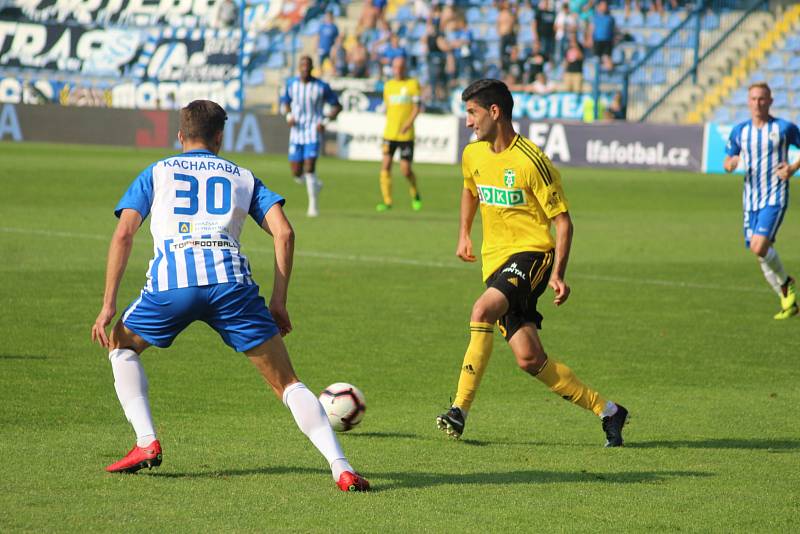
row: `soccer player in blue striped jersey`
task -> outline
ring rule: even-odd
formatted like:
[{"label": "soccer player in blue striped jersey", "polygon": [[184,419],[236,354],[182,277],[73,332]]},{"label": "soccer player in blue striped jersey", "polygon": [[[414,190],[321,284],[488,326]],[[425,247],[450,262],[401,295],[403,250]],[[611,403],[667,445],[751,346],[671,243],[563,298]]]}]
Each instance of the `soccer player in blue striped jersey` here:
[{"label": "soccer player in blue striped jersey", "polygon": [[[294,232],[282,209],[284,198],[269,189],[248,170],[218,156],[227,114],[218,104],[207,100],[196,100],[181,110],[178,137],[184,153],[154,162],[135,179],[114,210],[119,220],[109,248],[103,306],[91,330],[92,339],[107,348],[120,404],[137,437],[137,443],[123,459],[106,467],[108,472],[133,472],[162,464],[162,455],[148,401],[148,383],[139,355],[151,345],[168,348],[178,334],[194,321],[203,321],[219,333],[225,343],[237,351],[245,353],[293,415],[297,424],[329,462],[335,482],[344,491],[365,491],[370,485],[351,468],[316,396],[297,379],[282,337],[293,330],[286,306],[288,287],[293,262]],[[138,228],[149,215],[155,255],[148,268],[146,284],[139,297],[126,309],[108,336],[106,329],[116,314],[117,295]],[[239,237],[248,214],[274,239],[275,257],[273,290],[268,308],[251,276],[248,260],[240,251]]]},{"label": "soccer player in blue striped jersey", "polygon": [[[308,205],[307,216],[312,217],[318,216],[318,194],[322,186],[322,182],[316,175],[316,161],[320,154],[325,125],[330,121],[335,120],[342,108],[336,95],[327,83],[312,76],[313,62],[309,56],[302,56],[299,61],[299,76],[288,79],[280,101],[290,127],[289,156],[290,167],[297,183],[306,185],[308,197]],[[329,115],[325,116],[324,109],[325,103],[331,106]]]},{"label": "soccer player in blue striped jersey", "polygon": [[773,245],[788,206],[789,180],[800,167],[800,159],[794,162],[788,162],[789,145],[800,147],[800,132],[796,124],[771,116],[769,111],[772,103],[771,90],[764,82],[751,85],[748,91],[748,105],[751,115],[751,119],[736,125],[731,132],[726,148],[724,167],[727,172],[733,172],[742,160],[745,169],[743,199],[745,244],[757,257],[766,280],[779,296],[781,309],[773,318],[780,320],[789,318],[799,313],[794,278],[786,274],[781,261]]}]

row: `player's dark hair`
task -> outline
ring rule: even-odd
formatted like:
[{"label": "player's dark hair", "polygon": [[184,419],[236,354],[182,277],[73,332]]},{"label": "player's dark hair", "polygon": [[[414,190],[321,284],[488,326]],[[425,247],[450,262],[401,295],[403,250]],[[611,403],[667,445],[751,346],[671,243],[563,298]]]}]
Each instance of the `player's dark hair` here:
[{"label": "player's dark hair", "polygon": [[310,63],[311,67],[313,67],[313,59],[308,55],[303,55],[299,58],[298,62],[306,60]]},{"label": "player's dark hair", "polygon": [[493,105],[497,105],[501,111],[503,117],[510,120],[512,118],[513,102],[513,98],[506,84],[500,80],[492,79],[481,79],[470,84],[462,93],[462,101],[465,102],[472,100],[482,107],[488,110]]},{"label": "player's dark hair", "polygon": [[214,142],[216,135],[223,130],[227,116],[225,110],[218,104],[209,100],[194,100],[180,110],[180,117],[179,128],[185,138],[193,140],[201,140],[210,145]]}]

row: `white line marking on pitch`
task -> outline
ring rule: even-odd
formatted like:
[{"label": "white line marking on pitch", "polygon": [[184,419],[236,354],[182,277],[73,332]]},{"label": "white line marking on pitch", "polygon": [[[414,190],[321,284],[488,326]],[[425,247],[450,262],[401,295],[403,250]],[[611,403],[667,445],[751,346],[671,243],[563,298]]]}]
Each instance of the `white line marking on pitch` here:
[{"label": "white line marking on pitch", "polygon": [[[458,269],[477,269],[474,265],[462,263],[455,259],[451,262],[412,259],[408,258],[384,256],[375,256],[314,251],[296,250],[295,255],[303,257],[359,263],[370,263],[402,265],[431,268]],[[762,289],[750,287],[727,286],[646,278],[635,278],[577,273],[571,272],[570,277],[580,279],[615,283],[649,285],[667,287],[678,288],[712,290],[720,290],[744,293],[764,293]],[[0,232],[33,235],[39,235],[47,237],[60,237],[110,241],[110,236],[103,236],[95,234],[90,234],[8,227],[0,227]],[[249,246],[247,250],[263,253],[271,253],[272,249]]]}]

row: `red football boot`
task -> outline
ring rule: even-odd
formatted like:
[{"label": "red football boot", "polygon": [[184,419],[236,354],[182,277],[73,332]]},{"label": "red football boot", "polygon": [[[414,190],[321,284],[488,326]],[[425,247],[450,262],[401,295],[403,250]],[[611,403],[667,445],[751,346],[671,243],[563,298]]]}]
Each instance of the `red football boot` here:
[{"label": "red football boot", "polygon": [[159,466],[162,461],[162,450],[158,440],[155,440],[145,447],[134,446],[123,459],[106,467],[106,472],[120,472],[133,473],[145,467],[150,468]]},{"label": "red football boot", "polygon": [[357,474],[347,471],[341,473],[337,484],[340,490],[347,492],[363,492],[369,490],[369,482],[364,478]]}]

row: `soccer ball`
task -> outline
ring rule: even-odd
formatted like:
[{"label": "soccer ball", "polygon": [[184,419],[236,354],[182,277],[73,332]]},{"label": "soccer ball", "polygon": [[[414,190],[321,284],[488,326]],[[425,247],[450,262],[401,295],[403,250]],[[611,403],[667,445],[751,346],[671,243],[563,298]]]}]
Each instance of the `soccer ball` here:
[{"label": "soccer ball", "polygon": [[366,407],[365,398],[362,392],[356,387],[348,383],[334,383],[329,386],[320,394],[319,399],[329,419],[332,428],[338,432],[344,432],[349,430],[360,423],[365,413]]}]

